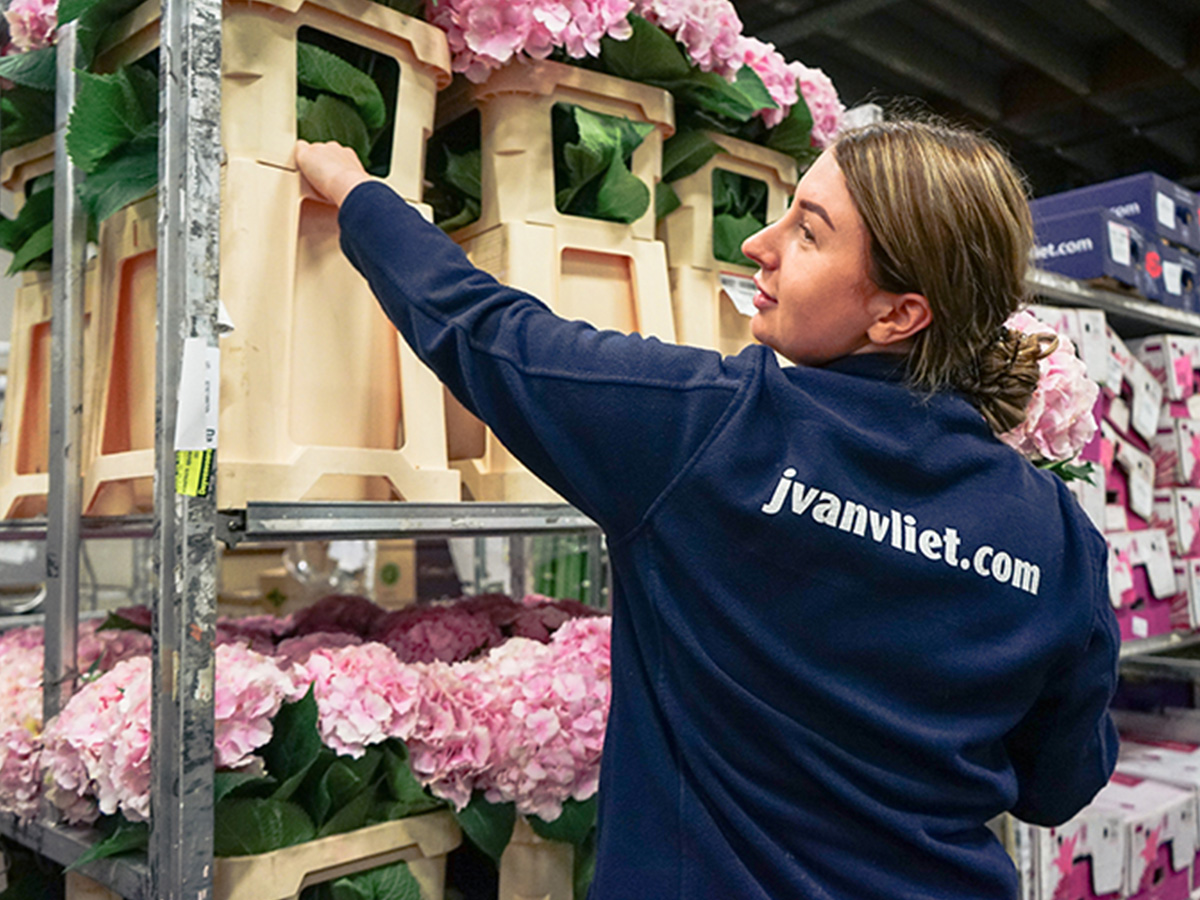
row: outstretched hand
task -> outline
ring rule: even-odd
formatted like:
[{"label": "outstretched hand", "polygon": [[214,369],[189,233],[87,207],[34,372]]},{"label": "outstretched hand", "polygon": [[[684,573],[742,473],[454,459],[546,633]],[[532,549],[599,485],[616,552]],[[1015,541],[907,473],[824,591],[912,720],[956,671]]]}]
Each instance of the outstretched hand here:
[{"label": "outstretched hand", "polygon": [[302,175],[318,193],[339,207],[348,194],[358,185],[372,179],[363,167],[355,150],[334,142],[311,143],[298,139],[296,147],[296,158],[297,166]]}]

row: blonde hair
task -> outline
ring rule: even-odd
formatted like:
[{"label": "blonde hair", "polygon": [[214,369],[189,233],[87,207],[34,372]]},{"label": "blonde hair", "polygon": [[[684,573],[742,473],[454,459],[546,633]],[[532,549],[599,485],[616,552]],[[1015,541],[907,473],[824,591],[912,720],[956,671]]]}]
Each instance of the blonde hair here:
[{"label": "blonde hair", "polygon": [[932,323],[916,335],[907,365],[911,385],[931,392],[950,387],[970,398],[997,434],[1019,425],[1039,377],[1038,361],[1054,349],[1056,338],[1018,333],[1004,327],[1004,321],[1028,299],[1025,276],[1034,237],[1025,183],[996,144],[974,132],[937,122],[908,120],[879,122],[843,133],[832,148],[850,193],[871,237],[871,279],[882,289],[897,293],[917,292],[929,299]]}]

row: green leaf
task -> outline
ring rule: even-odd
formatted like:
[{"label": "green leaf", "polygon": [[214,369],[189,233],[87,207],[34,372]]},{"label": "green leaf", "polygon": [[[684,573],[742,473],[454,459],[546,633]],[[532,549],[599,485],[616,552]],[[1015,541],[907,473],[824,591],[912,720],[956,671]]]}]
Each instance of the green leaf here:
[{"label": "green leaf", "polygon": [[[402,740],[391,739],[383,745],[383,772],[386,785],[391,796],[398,805],[391,808],[389,818],[400,818],[442,807],[444,802],[430,795],[416,778],[411,769],[408,750]],[[397,815],[401,809],[406,810]]]},{"label": "green leaf", "polygon": [[529,822],[533,831],[544,839],[578,845],[582,844],[596,824],[597,806],[597,799],[594,795],[586,801],[568,800],[564,802],[562,814],[552,822],[547,822],[536,816],[529,817]]},{"label": "green leaf", "polygon": [[31,264],[52,251],[53,243],[53,223],[49,223],[32,234],[27,241],[19,247],[13,255],[7,274],[11,275],[31,267]]},{"label": "green leaf", "polygon": [[335,141],[353,149],[365,166],[369,164],[371,142],[366,125],[355,107],[329,94],[322,94],[298,111],[297,129],[299,138],[311,142]]},{"label": "green leaf", "polygon": [[387,7],[393,9],[405,15],[424,20],[424,0],[375,0]]},{"label": "green leaf", "polygon": [[477,148],[461,154],[455,153],[448,148],[444,148],[445,162],[443,177],[448,184],[466,197],[479,202],[482,198],[481,171],[481,150]]},{"label": "green leaf", "polygon": [[302,86],[350,100],[368,129],[381,129],[386,122],[386,107],[381,93],[375,81],[368,75],[332,52],[311,44],[297,42],[297,79]]},{"label": "green leaf", "polygon": [[750,103],[757,106],[758,110],[769,109],[777,109],[778,105],[773,98],[759,75],[749,65],[743,65],[735,75],[734,86]]},{"label": "green leaf", "polygon": [[[55,47],[49,47],[22,53],[17,53],[0,59],[0,76],[18,85],[37,90],[52,95],[56,89],[57,73]],[[49,96],[47,101],[53,104],[53,97]]]},{"label": "green leaf", "polygon": [[316,836],[316,829],[308,815],[298,804],[274,799],[227,797],[215,805],[214,852],[216,856],[243,856],[267,852],[311,840]]},{"label": "green leaf", "polygon": [[455,811],[455,816],[464,833],[485,853],[498,863],[505,848],[510,841],[516,817],[514,803],[494,804],[487,802],[482,792],[476,792],[466,807],[460,811]]},{"label": "green leaf", "polygon": [[78,195],[95,223],[99,223],[121,209],[155,191],[158,184],[158,150],[156,141],[139,140],[125,146],[97,164],[94,171],[79,184]]},{"label": "green leaf", "polygon": [[76,870],[85,864],[92,861],[144,849],[148,846],[149,826],[147,822],[130,822],[120,815],[107,818],[102,828],[102,832],[107,832],[105,837],[93,845],[66,867],[66,871]]},{"label": "green leaf", "polygon": [[[77,32],[78,53],[76,61],[79,66],[85,68],[90,66],[98,49],[104,41],[106,35],[123,16],[140,4],[141,0],[66,0],[58,5],[58,21],[60,25],[73,19],[78,19]],[[64,18],[64,10],[70,18]]]},{"label": "green leaf", "polygon": [[421,889],[419,883],[405,862],[402,861],[334,880],[329,887],[332,900],[421,900]]},{"label": "green leaf", "polygon": [[573,895],[576,900],[584,900],[587,896],[594,877],[596,861],[597,835],[593,829],[582,844],[576,846],[573,861]]},{"label": "green leaf", "polygon": [[11,220],[6,220],[0,240],[0,247],[14,253],[37,232],[52,221],[54,209],[54,195],[52,187],[33,191],[28,197],[15,218]]},{"label": "green leaf", "polygon": [[649,189],[644,183],[630,172],[622,158],[614,156],[597,192],[597,202],[596,213],[599,218],[628,224],[640,218],[648,209],[651,197]]},{"label": "green leaf", "polygon": [[627,17],[634,31],[628,40],[620,41],[607,36],[601,39],[600,59],[606,71],[616,76],[635,81],[672,80],[687,77],[692,66],[679,44],[660,27],[650,23],[642,17],[631,14]]},{"label": "green leaf", "polygon": [[673,186],[663,180],[656,184],[655,197],[655,211],[656,221],[660,220],[681,206],[681,201]]},{"label": "green leaf", "polygon": [[763,106],[754,97],[744,93],[744,87],[730,82],[716,72],[703,72],[697,69],[691,72],[686,78],[654,82],[674,94],[677,102],[689,103],[703,110],[741,122],[749,121]]},{"label": "green leaf", "polygon": [[720,214],[713,217],[713,254],[717,259],[740,265],[753,267],[754,263],[743,255],[741,249],[742,243],[749,237],[762,229],[763,223],[750,214],[739,218],[726,214]]},{"label": "green leaf", "polygon": [[717,169],[713,171],[712,181],[713,209],[715,214],[726,214],[737,217],[753,214],[759,219],[760,227],[765,223],[767,192],[766,182],[722,169]]},{"label": "green leaf", "polygon": [[110,611],[100,626],[98,626],[97,631],[114,630],[127,630],[138,631],[148,634],[152,631],[149,626],[144,626],[120,615],[115,612]]},{"label": "green leaf", "polygon": [[363,757],[357,759],[347,756],[338,756],[326,769],[318,782],[316,790],[317,800],[315,809],[310,810],[317,825],[321,826],[331,814],[339,810],[364,791],[370,783],[383,757],[382,751],[377,748],[368,748]]},{"label": "green leaf", "polygon": [[798,99],[782,122],[768,132],[765,146],[794,158],[803,169],[821,152],[812,146],[811,137],[813,122],[811,113],[802,95],[798,93]]},{"label": "green leaf", "polygon": [[91,174],[105,158],[135,141],[144,144],[157,139],[158,78],[140,67],[126,67],[110,75],[97,75],[82,71],[78,73],[78,93],[68,121],[67,149],[72,162],[85,172]]},{"label": "green leaf", "polygon": [[721,147],[702,131],[689,130],[678,132],[666,141],[663,146],[662,177],[664,181],[674,181],[696,172],[714,156],[723,151]]},{"label": "green leaf", "polygon": [[215,771],[214,776],[214,803],[218,803],[226,797],[236,795],[242,796],[264,792],[269,793],[268,789],[276,786],[274,780],[245,771]]},{"label": "green leaf", "polygon": [[282,785],[272,798],[285,801],[295,791],[315,762],[322,748],[321,738],[317,729],[318,710],[311,686],[303,698],[295,703],[285,703],[272,721],[273,729],[272,738],[262,749],[261,753],[268,774]]},{"label": "green leaf", "polygon": [[437,223],[447,234],[478,220],[481,213],[481,207],[479,202],[471,198],[464,198],[462,209],[455,215]]},{"label": "green leaf", "polygon": [[1038,467],[1051,472],[1059,477],[1065,482],[1076,480],[1084,480],[1091,484],[1095,484],[1094,478],[1095,472],[1094,464],[1090,462],[1076,463],[1070,460],[1052,462],[1044,461],[1036,463]]},{"label": "green leaf", "polygon": [[0,94],[0,146],[6,149],[16,147],[53,133],[54,129],[54,95],[43,91],[19,86]]},{"label": "green leaf", "polygon": [[362,827],[366,825],[376,797],[376,787],[371,785],[364,788],[363,791],[338,808],[318,830],[318,836],[323,837],[348,832]]}]

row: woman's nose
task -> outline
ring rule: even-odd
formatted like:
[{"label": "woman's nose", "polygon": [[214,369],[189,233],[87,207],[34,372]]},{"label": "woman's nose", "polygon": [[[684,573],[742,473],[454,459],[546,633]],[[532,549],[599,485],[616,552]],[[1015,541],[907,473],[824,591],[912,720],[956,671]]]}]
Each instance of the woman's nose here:
[{"label": "woman's nose", "polygon": [[772,238],[774,226],[768,225],[744,240],[741,248],[744,255],[764,269],[773,268],[775,255],[772,249]]}]

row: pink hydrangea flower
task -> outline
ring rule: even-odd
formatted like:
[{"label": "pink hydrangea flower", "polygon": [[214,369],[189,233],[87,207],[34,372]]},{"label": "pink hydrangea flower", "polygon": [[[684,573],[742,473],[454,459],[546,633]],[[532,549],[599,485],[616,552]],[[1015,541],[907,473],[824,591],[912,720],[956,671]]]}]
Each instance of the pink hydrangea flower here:
[{"label": "pink hydrangea flower", "polygon": [[283,670],[275,659],[256,652],[243,643],[231,643],[216,647],[216,666],[214,705],[215,731],[215,765],[219,768],[238,768],[250,762],[254,751],[269,742],[272,732],[271,721],[287,698],[295,693],[295,684],[291,675]]},{"label": "pink hydrangea flower", "polygon": [[237,617],[220,617],[216,624],[216,644],[239,642],[244,643],[257,652],[272,656],[276,643],[280,637],[291,632],[293,625],[292,616],[280,617],[269,615]]},{"label": "pink hydrangea flower", "polygon": [[12,0],[5,12],[5,17],[8,23],[11,40],[17,49],[22,52],[49,47],[55,42],[57,20],[56,16],[57,0]]},{"label": "pink hydrangea flower", "polygon": [[356,646],[364,643],[363,637],[345,632],[313,632],[302,636],[285,639],[279,643],[272,654],[283,668],[305,663],[314,650],[322,648],[330,649],[349,646]]},{"label": "pink hydrangea flower", "polygon": [[0,731],[0,810],[13,813],[22,821],[29,821],[37,815],[41,793],[40,762],[42,745],[36,721],[31,720],[24,725],[11,725]]},{"label": "pink hydrangea flower", "polygon": [[296,685],[295,697],[302,695],[311,683],[319,711],[318,728],[325,744],[340,754],[361,757],[366,747],[394,736],[401,737],[413,728],[421,680],[417,672],[399,661],[391,650],[379,643],[367,643],[359,646],[313,650],[305,663],[294,670]]},{"label": "pink hydrangea flower", "polygon": [[802,63],[797,62],[790,65],[795,74],[801,93],[813,118],[812,143],[817,149],[824,149],[832,144],[843,126],[845,109],[831,80],[821,69],[805,67]]},{"label": "pink hydrangea flower", "polygon": [[634,12],[660,27],[683,45],[689,56],[702,71],[714,71],[731,78],[741,66],[736,58],[739,39],[742,33],[743,25],[732,2],[728,0],[636,0]]},{"label": "pink hydrangea flower", "polygon": [[48,796],[63,812],[68,821],[88,821],[90,811],[87,798],[94,797],[100,813],[108,815],[119,811],[135,822],[149,818],[149,779],[151,666],[149,657],[139,657],[118,663],[112,670],[79,690],[44,731],[42,761],[49,786]]},{"label": "pink hydrangea flower", "polygon": [[113,668],[118,662],[138,656],[149,655],[152,649],[152,640],[150,635],[144,632],[130,629],[112,629],[98,630],[101,620],[93,619],[79,623],[77,651],[79,672],[86,673],[94,667],[102,672]]},{"label": "pink hydrangea flower", "polygon": [[467,604],[410,607],[391,613],[381,620],[373,638],[387,645],[401,661],[407,663],[440,661],[453,662],[464,660],[482,650],[499,645],[505,638],[486,609],[474,610]]},{"label": "pink hydrangea flower", "polygon": [[[1091,439],[1097,428],[1093,408],[1099,393],[1098,385],[1088,377],[1083,362],[1076,356],[1074,345],[1066,336],[1060,335],[1057,350],[1039,362],[1040,379],[1027,408],[1025,420],[1018,427],[998,436],[1002,441],[1032,460],[1060,461],[1073,459]],[[1054,334],[1054,330],[1027,311],[1019,311],[1006,322],[1006,327],[1029,334],[1040,333]]]}]

